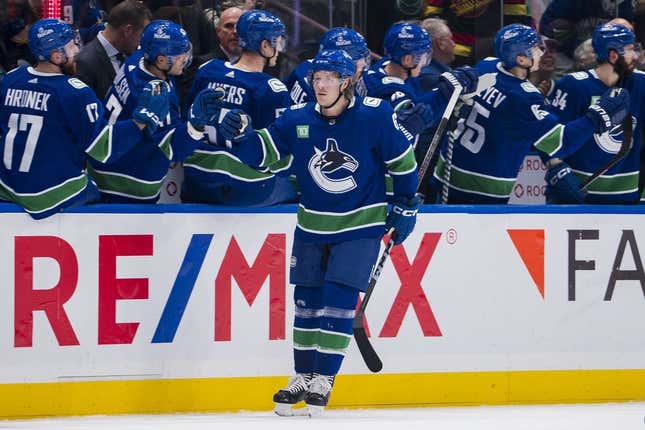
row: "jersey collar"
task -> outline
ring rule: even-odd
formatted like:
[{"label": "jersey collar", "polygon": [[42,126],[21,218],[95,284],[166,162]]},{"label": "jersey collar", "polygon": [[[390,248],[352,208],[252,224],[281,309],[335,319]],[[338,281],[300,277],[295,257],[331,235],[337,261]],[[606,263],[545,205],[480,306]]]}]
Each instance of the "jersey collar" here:
[{"label": "jersey collar", "polygon": [[32,67],[31,66],[27,68],[27,70],[30,74],[38,76],[60,76],[64,74],[60,73],[52,73],[40,72],[36,70]]}]

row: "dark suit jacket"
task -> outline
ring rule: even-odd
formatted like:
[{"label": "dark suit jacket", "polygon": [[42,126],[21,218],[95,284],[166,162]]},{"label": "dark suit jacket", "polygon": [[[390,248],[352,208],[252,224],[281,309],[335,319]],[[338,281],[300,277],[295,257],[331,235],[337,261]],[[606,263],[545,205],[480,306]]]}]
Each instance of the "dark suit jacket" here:
[{"label": "dark suit jacket", "polygon": [[97,37],[84,46],[76,57],[76,76],[95,91],[98,98],[103,100],[111,85],[116,74],[110,59]]}]

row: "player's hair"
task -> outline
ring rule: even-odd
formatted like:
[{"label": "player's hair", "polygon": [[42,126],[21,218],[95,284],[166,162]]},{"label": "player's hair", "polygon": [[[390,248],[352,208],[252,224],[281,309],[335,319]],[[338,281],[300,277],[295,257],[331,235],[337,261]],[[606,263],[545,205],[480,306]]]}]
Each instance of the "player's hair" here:
[{"label": "player's hair", "polygon": [[106,22],[112,27],[117,28],[127,25],[131,25],[137,29],[142,29],[147,21],[153,20],[150,10],[142,3],[135,0],[124,0],[113,7],[107,15]]}]

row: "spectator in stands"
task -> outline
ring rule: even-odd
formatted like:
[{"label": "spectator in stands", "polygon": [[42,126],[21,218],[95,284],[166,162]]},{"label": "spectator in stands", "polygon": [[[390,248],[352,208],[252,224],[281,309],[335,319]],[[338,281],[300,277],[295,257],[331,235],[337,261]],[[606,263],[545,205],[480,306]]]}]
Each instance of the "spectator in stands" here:
[{"label": "spectator in stands", "polygon": [[596,55],[593,49],[592,43],[591,39],[587,39],[578,46],[574,51],[573,57],[575,64],[575,71],[581,71],[593,68],[596,64]]},{"label": "spectator in stands", "polygon": [[500,27],[514,23],[519,23],[532,26],[532,20],[525,0],[466,1],[460,0],[426,0],[426,6],[423,12],[423,18],[438,17],[445,19],[453,33],[453,37],[456,43],[455,51],[456,57],[454,66],[471,65],[488,56],[494,55],[492,49],[493,36]]},{"label": "spectator in stands", "polygon": [[[576,47],[585,40],[591,37],[592,32],[597,26],[614,18],[623,18],[632,23],[634,16],[634,5],[632,1],[581,0],[553,0],[542,15],[540,22],[540,30],[543,35],[558,41],[558,50],[556,54],[556,67],[554,75],[556,79],[576,68],[573,58],[573,53]],[[616,23],[624,25],[624,21]]]},{"label": "spectator in stands", "polygon": [[239,38],[236,29],[237,22],[240,16],[244,11],[243,9],[236,7],[232,7],[223,11],[217,26],[216,31],[219,44],[216,45],[215,50],[215,57],[225,61],[236,62],[241,54],[242,49],[239,44]]},{"label": "spectator in stands", "polygon": [[36,60],[27,45],[29,30],[32,24],[38,20],[39,15],[37,10],[26,0],[12,0],[8,5],[7,19],[3,26],[2,31],[4,38],[5,51],[0,58],[0,64],[7,72],[21,65],[36,65]]},{"label": "spectator in stands", "polygon": [[432,56],[430,64],[422,68],[419,77],[419,82],[423,90],[429,91],[436,87],[440,75],[444,72],[452,70],[450,66],[455,60],[455,44],[452,33],[445,20],[437,18],[428,18],[421,23],[421,27],[425,29],[428,33],[432,42]]},{"label": "spectator in stands", "polygon": [[125,58],[136,50],[144,27],[150,22],[150,11],[141,3],[134,0],[125,0],[114,7],[110,12],[107,18],[106,28],[98,34],[96,38],[82,48],[76,59],[76,76],[93,89],[100,99],[104,98],[114,78]]}]

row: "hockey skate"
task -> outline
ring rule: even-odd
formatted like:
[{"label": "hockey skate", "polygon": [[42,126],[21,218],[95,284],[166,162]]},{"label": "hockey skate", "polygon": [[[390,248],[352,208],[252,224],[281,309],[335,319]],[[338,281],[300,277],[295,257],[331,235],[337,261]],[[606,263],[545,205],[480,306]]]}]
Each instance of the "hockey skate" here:
[{"label": "hockey skate", "polygon": [[286,387],[274,394],[273,399],[275,403],[274,412],[280,416],[293,416],[298,414],[294,411],[293,406],[303,400],[306,396],[310,378],[312,377],[308,374],[304,374],[298,373],[291,377]]},{"label": "hockey skate", "polygon": [[308,390],[304,397],[305,402],[307,406],[307,412],[310,417],[319,416],[323,411],[329,400],[331,391],[334,381],[334,376],[319,375],[315,375],[313,379],[310,381]]}]

